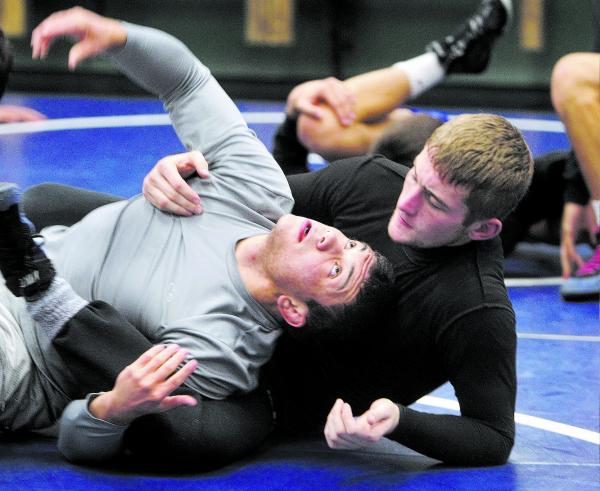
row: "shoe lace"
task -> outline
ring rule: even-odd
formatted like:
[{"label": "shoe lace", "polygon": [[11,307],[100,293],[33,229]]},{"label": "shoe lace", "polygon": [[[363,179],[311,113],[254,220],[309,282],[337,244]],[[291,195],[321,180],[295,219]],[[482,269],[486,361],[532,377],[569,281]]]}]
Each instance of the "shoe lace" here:
[{"label": "shoe lace", "polygon": [[577,270],[576,276],[588,276],[598,274],[600,274],[600,245],[597,245],[591,258],[582,266]]}]

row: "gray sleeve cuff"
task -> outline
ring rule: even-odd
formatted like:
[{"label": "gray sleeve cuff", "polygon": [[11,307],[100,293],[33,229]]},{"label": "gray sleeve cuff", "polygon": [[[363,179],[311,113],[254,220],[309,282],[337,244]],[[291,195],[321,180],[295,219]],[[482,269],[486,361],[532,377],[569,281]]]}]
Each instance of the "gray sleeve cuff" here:
[{"label": "gray sleeve cuff", "polygon": [[70,403],[65,410],[61,419],[59,431],[58,448],[61,454],[68,460],[75,462],[97,462],[106,460],[117,456],[121,451],[123,436],[128,426],[118,425],[96,418],[88,410],[89,403],[100,394],[91,394],[84,400],[77,400]]}]

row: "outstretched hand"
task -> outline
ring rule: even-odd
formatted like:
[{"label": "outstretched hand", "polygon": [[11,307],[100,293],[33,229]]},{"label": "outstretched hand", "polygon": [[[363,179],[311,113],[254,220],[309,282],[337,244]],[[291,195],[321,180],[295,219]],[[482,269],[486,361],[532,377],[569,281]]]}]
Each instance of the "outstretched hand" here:
[{"label": "outstretched hand", "polygon": [[180,370],[176,369],[184,360],[188,352],[176,345],[170,345],[156,345],[141,355],[138,359],[121,371],[112,390],[102,394],[92,401],[89,408],[91,414],[97,418],[116,424],[125,425],[130,423],[139,416],[163,412],[179,406],[194,406],[197,402],[194,397],[187,395],[169,396],[173,391],[178,388],[197,367],[197,360],[188,361]]},{"label": "outstretched hand", "polygon": [[200,197],[187,183],[184,179],[195,171],[201,178],[209,178],[208,164],[200,151],[192,151],[168,156],[161,159],[157,163],[144,179],[143,188],[143,194],[150,203],[158,209],[182,216],[189,216],[202,213],[203,209]]},{"label": "outstretched hand", "polygon": [[290,117],[295,118],[302,114],[317,119],[322,119],[324,113],[323,104],[327,104],[334,112],[338,118],[342,126],[348,126],[352,124],[356,117],[354,110],[354,106],[356,101],[356,97],[348,87],[341,81],[333,77],[329,77],[325,79],[314,80],[303,83],[295,87],[288,96],[286,104],[286,114]]},{"label": "outstretched hand", "polygon": [[359,417],[353,417],[351,406],[339,398],[329,413],[325,427],[324,433],[328,446],[333,449],[340,449],[351,450],[363,448],[374,444],[387,434],[393,431],[398,425],[400,412],[399,408],[390,399],[379,399],[372,403],[369,409]]},{"label": "outstretched hand", "polygon": [[576,241],[581,230],[587,230],[591,242],[595,244],[595,220],[590,206],[584,206],[574,203],[568,202],[564,204],[561,227],[560,255],[563,279],[569,278],[573,272],[573,267],[578,268],[582,266],[585,262],[576,249]]},{"label": "outstretched hand", "polygon": [[101,53],[110,48],[124,45],[127,38],[126,30],[119,21],[102,16],[80,7],[75,7],[70,9],[57,12],[52,14],[43,21],[33,30],[31,42],[33,59],[40,59],[46,57],[53,41],[59,37],[67,36],[75,38],[76,42],[69,52],[68,61],[68,66],[72,71],[82,61]]},{"label": "outstretched hand", "polygon": [[21,106],[7,105],[0,105],[0,123],[32,122],[46,119],[45,115],[33,109]]}]

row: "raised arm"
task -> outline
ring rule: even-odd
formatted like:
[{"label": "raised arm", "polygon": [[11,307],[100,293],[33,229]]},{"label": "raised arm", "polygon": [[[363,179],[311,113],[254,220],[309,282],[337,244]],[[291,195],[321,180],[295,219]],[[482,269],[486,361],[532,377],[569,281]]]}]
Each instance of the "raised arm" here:
[{"label": "raised arm", "polygon": [[[224,126],[239,125],[246,127],[243,119],[232,102],[213,79],[208,68],[201,64],[183,43],[166,33],[150,28],[126,23],[100,16],[79,6],[49,15],[32,33],[32,52],[34,58],[42,58],[46,56],[54,39],[67,36],[77,39],[69,54],[68,65],[71,70],[86,59],[104,53],[110,56],[117,67],[133,81],[162,100],[169,111],[173,123],[183,143],[188,149],[201,148],[206,133],[211,134],[212,125]],[[210,92],[210,101],[205,97],[194,97],[201,91]],[[189,118],[194,121],[190,124],[185,124]],[[201,120],[208,123],[200,125]],[[218,146],[209,150],[214,152]]]},{"label": "raised arm", "polygon": [[106,51],[116,66],[133,81],[161,99],[170,116],[173,125],[181,141],[188,150],[198,150],[205,156],[214,178],[218,173],[225,179],[243,180],[257,189],[256,196],[263,204],[249,203],[250,208],[263,209],[265,193],[274,211],[265,210],[265,217],[275,219],[288,210],[291,202],[285,177],[267,149],[247,126],[240,112],[208,70],[185,45],[171,35],[158,30],[108,19],[80,8],[76,8],[53,14],[35,29],[32,39],[34,57],[44,57],[55,37],[73,36],[78,40],[69,53],[69,66],[73,68],[84,59]]}]

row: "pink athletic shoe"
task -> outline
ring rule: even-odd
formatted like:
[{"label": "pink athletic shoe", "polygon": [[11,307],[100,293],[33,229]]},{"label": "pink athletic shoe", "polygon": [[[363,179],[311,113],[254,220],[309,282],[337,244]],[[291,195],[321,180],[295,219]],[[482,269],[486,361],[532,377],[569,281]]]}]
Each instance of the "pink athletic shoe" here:
[{"label": "pink athletic shoe", "polygon": [[[574,276],[565,281],[561,287],[560,291],[563,298],[568,301],[577,301],[598,300],[600,297],[600,240],[590,259],[582,266],[578,269]],[[596,235],[600,237],[600,228]]]}]

